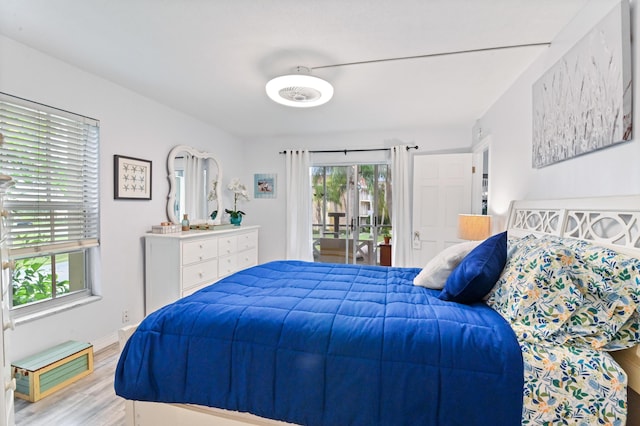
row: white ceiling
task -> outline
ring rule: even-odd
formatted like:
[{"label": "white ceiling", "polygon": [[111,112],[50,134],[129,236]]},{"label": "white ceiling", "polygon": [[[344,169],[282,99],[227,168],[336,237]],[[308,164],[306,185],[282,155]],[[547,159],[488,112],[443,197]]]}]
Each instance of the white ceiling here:
[{"label": "white ceiling", "polygon": [[0,33],[240,136],[281,135],[459,125],[472,125],[546,47],[531,47],[319,69],[313,73],[333,83],[335,96],[328,104],[314,108],[292,109],[268,100],[263,86],[270,78],[289,72],[296,66],[316,67],[344,63],[534,43],[550,42],[589,0],[181,0],[1,0],[0,5]]}]

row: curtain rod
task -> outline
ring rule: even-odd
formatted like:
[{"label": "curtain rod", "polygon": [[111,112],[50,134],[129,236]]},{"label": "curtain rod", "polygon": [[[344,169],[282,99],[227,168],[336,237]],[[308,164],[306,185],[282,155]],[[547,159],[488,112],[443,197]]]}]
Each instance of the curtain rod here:
[{"label": "curtain rod", "polygon": [[[310,150],[309,153],[344,153],[345,155],[350,152],[358,152],[381,151],[388,151],[393,148],[372,148],[370,149],[354,149],[332,150]],[[418,149],[420,147],[417,145],[413,146],[406,146],[406,150],[414,149]],[[279,152],[279,154],[286,154],[287,150]],[[297,152],[301,150],[294,150]],[[289,150],[293,152],[293,150]]]}]

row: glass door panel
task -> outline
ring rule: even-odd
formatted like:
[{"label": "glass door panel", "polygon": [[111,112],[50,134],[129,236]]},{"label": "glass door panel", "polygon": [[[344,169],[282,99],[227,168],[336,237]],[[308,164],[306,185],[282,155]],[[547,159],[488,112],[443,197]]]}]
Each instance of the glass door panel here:
[{"label": "glass door panel", "polygon": [[314,210],[313,217],[314,257],[316,261],[338,263],[378,264],[378,245],[383,239],[384,230],[390,230],[391,195],[388,166],[383,164],[371,165],[331,166],[312,167],[313,201]]},{"label": "glass door panel", "polygon": [[350,172],[349,167],[343,166],[321,166],[312,168],[313,204],[313,223],[314,257],[315,261],[330,263],[348,263],[348,246],[349,238],[347,212],[349,199],[348,180]]}]

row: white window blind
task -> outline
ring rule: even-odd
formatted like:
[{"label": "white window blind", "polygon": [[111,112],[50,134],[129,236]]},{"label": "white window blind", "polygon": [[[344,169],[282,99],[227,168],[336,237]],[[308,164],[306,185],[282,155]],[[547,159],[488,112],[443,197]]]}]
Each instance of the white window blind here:
[{"label": "white window blind", "polygon": [[7,219],[10,236],[10,252],[12,257],[23,257],[64,252],[98,245],[99,235],[98,145],[99,139],[99,121],[0,93],[0,132],[4,140],[0,148],[0,170],[13,178],[15,183],[6,197],[6,209],[10,211]]}]

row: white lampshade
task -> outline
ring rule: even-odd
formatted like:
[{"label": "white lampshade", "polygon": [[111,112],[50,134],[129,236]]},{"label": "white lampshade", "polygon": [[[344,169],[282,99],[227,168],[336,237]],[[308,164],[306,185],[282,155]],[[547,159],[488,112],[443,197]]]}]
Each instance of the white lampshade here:
[{"label": "white lampshade", "polygon": [[297,73],[282,76],[274,78],[266,84],[266,92],[270,99],[283,105],[294,107],[312,107],[321,105],[327,102],[332,98],[334,90],[332,85],[324,80],[307,74],[310,69],[303,67],[296,67]]},{"label": "white lampshade", "polygon": [[489,237],[491,232],[491,216],[483,215],[460,214],[458,217],[458,237],[467,240],[483,240]]}]

